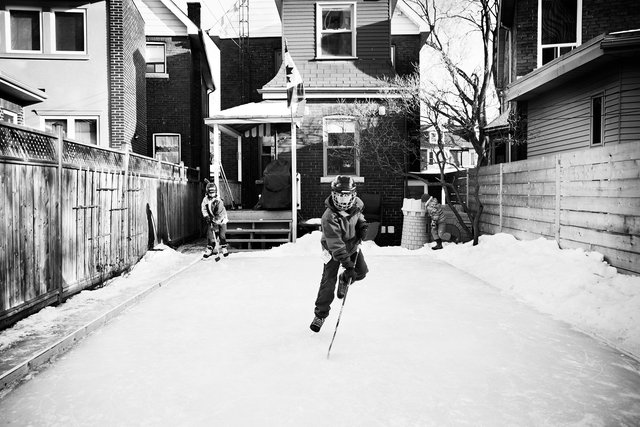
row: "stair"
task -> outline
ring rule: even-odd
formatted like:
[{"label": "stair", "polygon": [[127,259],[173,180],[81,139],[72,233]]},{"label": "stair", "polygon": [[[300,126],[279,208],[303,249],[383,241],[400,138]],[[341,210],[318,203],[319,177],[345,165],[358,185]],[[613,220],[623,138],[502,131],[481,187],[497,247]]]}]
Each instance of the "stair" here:
[{"label": "stair", "polygon": [[268,249],[291,241],[291,227],[292,223],[290,211],[238,210],[228,210],[229,221],[227,225],[227,241],[235,251],[244,251]]}]

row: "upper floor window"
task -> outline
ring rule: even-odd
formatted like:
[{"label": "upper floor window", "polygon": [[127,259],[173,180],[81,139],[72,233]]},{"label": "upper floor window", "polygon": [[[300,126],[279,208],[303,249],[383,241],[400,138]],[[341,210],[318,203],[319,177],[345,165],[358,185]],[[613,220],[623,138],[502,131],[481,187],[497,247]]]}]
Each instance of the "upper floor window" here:
[{"label": "upper floor window", "polygon": [[355,3],[318,3],[316,20],[317,24],[316,39],[316,49],[318,58],[351,58],[355,57],[356,50],[355,17]]},{"label": "upper floor window", "polygon": [[0,109],[0,121],[16,124],[18,123],[18,114],[12,111],[11,111],[4,109]]},{"label": "upper floor window", "polygon": [[41,14],[40,10],[28,9],[10,9],[8,12],[8,50],[22,52],[41,52],[42,48],[41,37]]},{"label": "upper floor window", "polygon": [[355,119],[351,117],[329,117],[323,119],[324,165],[324,176],[343,175],[359,175],[360,170],[360,160],[358,151],[359,137],[359,133],[357,123]]},{"label": "upper floor window", "polygon": [[98,117],[59,116],[51,116],[47,117],[44,117],[44,125],[45,131],[53,133],[55,132],[54,125],[62,125],[63,137],[67,137],[74,140],[88,144],[97,145],[98,143]]},{"label": "upper floor window", "polygon": [[146,73],[166,73],[166,62],[165,43],[146,43]]},{"label": "upper floor window", "polygon": [[581,33],[582,21],[581,17],[582,7],[582,0],[539,0],[539,21],[538,66],[541,66],[566,53],[581,44]]},{"label": "upper floor window", "polygon": [[54,48],[55,52],[77,52],[84,53],[86,50],[86,25],[85,10],[55,10],[53,13],[53,24],[55,37]]},{"label": "upper floor window", "polygon": [[180,164],[181,142],[181,134],[170,134],[153,134],[153,142],[154,158],[160,160],[176,164]]}]

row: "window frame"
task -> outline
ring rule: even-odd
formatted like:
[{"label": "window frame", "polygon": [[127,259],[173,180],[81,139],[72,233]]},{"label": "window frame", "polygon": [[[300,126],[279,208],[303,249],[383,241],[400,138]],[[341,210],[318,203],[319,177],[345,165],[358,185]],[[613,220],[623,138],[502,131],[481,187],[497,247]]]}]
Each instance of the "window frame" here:
[{"label": "window frame", "polygon": [[[590,137],[590,147],[596,147],[604,145],[604,138],[605,116],[605,98],[604,93],[600,92],[600,93],[595,94],[590,97],[590,125],[589,129]],[[596,99],[600,100],[599,129],[599,136],[598,134],[599,141],[595,142],[596,132],[596,118],[594,108],[594,102]]]},{"label": "window frame", "polygon": [[95,146],[100,146],[100,115],[41,115],[41,127],[46,133],[46,120],[53,120],[66,121],[67,131],[65,138],[67,138],[77,142],[93,146],[94,144],[76,139],[76,131],[75,124],[76,120],[95,120],[96,124],[96,141]]},{"label": "window frame", "polygon": [[[316,59],[332,60],[355,59],[357,58],[357,45],[356,41],[357,37],[357,7],[357,3],[353,1],[348,1],[339,3],[325,2],[316,2],[316,27],[315,31],[316,45]],[[322,25],[322,14],[323,8],[333,8],[342,7],[347,5],[351,10],[351,29],[347,31],[331,30],[324,30],[324,33],[330,34],[347,33],[347,32],[351,33],[351,55],[327,55],[322,53],[322,36],[323,32]]]},{"label": "window frame", "polygon": [[[147,41],[145,45],[145,72],[146,76],[168,76],[167,67],[167,47],[165,42],[159,41]],[[147,71],[147,66],[149,63],[146,56],[146,48],[150,45],[155,45],[163,47],[163,64],[164,70],[163,72],[153,71],[154,72]],[[155,62],[151,64],[160,64]]]},{"label": "window frame", "polygon": [[396,55],[397,49],[395,44],[391,44],[390,47],[390,55],[391,65],[395,71],[396,68]]},{"label": "window frame", "polygon": [[327,116],[322,118],[323,146],[323,177],[334,177],[338,175],[328,173],[328,151],[333,150],[348,149],[345,147],[333,147],[329,148],[329,133],[327,128],[329,123],[336,123],[352,122],[354,126],[354,146],[353,144],[355,167],[355,174],[348,174],[354,176],[360,176],[360,163],[361,161],[359,152],[360,136],[360,130],[359,123],[356,117],[343,115],[336,115],[332,116]]},{"label": "window frame", "polygon": [[177,150],[178,158],[178,162],[173,164],[179,164],[182,160],[182,151],[181,153],[182,146],[182,142],[181,133],[164,132],[159,133],[152,133],[152,155],[154,159],[171,163],[170,161],[159,159],[156,158],[156,137],[162,136],[166,137],[167,136],[178,136],[178,152]]},{"label": "window frame", "polygon": [[537,68],[543,66],[543,50],[549,48],[555,49],[555,56],[550,62],[562,55],[560,53],[560,49],[568,47],[572,49],[582,45],[582,12],[583,0],[576,0],[576,41],[571,43],[542,44],[542,4],[543,0],[538,0],[538,11],[537,34]]},{"label": "window frame", "polygon": [[[44,51],[44,46],[43,27],[44,13],[42,8],[26,6],[10,6],[5,9],[5,34],[4,34],[6,42],[5,48],[7,53],[30,54],[42,54]],[[39,17],[38,23],[39,27],[38,29],[39,35],[39,50],[30,50],[12,49],[11,24],[11,11],[22,11],[37,12]]]},{"label": "window frame", "polygon": [[[87,13],[86,9],[78,8],[73,8],[69,9],[63,8],[52,8],[50,12],[51,14],[51,50],[53,54],[74,55],[88,55],[88,40],[87,17]],[[60,12],[81,14],[83,19],[83,43],[84,47],[83,50],[58,50],[56,32],[56,13]]]},{"label": "window frame", "polygon": [[[18,113],[15,112],[4,108],[0,108],[0,113],[2,113],[2,117],[0,121],[7,123],[16,124],[18,124]],[[10,117],[13,121],[6,120],[6,117]]]}]

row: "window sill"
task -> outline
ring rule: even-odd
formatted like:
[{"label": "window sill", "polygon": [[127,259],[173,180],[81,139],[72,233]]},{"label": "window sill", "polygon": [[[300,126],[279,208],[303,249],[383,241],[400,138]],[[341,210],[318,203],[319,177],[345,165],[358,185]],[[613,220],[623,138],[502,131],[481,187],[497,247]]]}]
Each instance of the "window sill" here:
[{"label": "window sill", "polygon": [[146,73],[146,78],[158,78],[167,79],[169,78],[169,74],[167,73]]},{"label": "window sill", "polygon": [[0,58],[27,59],[36,59],[40,60],[44,59],[61,60],[89,60],[90,56],[85,53],[39,53],[17,52],[4,52],[0,54]]},{"label": "window sill", "polygon": [[[330,183],[337,177],[335,176],[322,176],[324,177],[320,177],[320,183]],[[365,178],[360,176],[354,176],[350,175],[356,183],[363,183],[365,182]]]},{"label": "window sill", "polygon": [[356,60],[359,58],[356,56],[326,56],[324,57],[315,57],[314,60],[317,61],[337,61],[352,60]]}]

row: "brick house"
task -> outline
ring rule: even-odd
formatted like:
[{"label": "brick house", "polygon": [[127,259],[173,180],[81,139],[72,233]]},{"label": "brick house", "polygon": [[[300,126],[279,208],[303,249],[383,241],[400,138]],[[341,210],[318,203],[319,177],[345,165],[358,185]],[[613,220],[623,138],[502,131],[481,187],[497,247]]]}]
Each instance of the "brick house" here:
[{"label": "brick house", "polygon": [[[591,0],[502,0],[500,4],[497,81],[504,113],[491,127],[520,131],[519,144],[508,143],[494,149],[494,164],[538,157],[573,150],[587,149],[608,144],[640,140],[639,86],[640,78],[640,10],[636,0],[614,0],[606,2]],[[510,112],[521,119],[509,123],[506,119]]]},{"label": "brick house", "polygon": [[[338,103],[348,104],[362,99],[375,100],[390,95],[379,78],[414,72],[413,64],[419,62],[422,35],[419,23],[395,0],[365,1],[333,1],[277,0],[271,5],[282,25],[254,20],[252,10],[248,12],[251,37],[238,41],[221,34],[218,41],[221,54],[221,111],[213,114],[206,121],[213,129],[220,151],[218,156],[235,198],[240,199],[243,206],[250,209],[259,200],[262,171],[272,159],[295,160],[294,170],[299,173],[299,209],[288,217],[294,221],[320,217],[324,210],[324,200],[329,193],[329,184],[336,174],[354,175],[360,195],[381,199],[382,231],[375,240],[380,244],[399,244],[402,225],[402,201],[406,194],[406,182],[404,178],[360,160],[354,149],[351,160],[337,163],[332,154],[337,148],[331,141],[342,140],[354,145],[363,131],[352,116],[339,114]],[[297,126],[292,126],[292,112],[287,109],[285,68],[282,63],[283,35],[286,40],[291,57],[303,80],[306,94],[306,105],[293,114]],[[267,16],[268,11],[260,9],[265,2],[257,2],[259,16]],[[406,133],[405,123],[397,124]]]},{"label": "brick house", "polygon": [[215,46],[209,37],[205,37],[200,27],[201,12],[199,3],[187,3],[187,15],[170,0],[135,0],[144,20],[144,31],[146,38],[146,97],[147,137],[140,142],[151,156],[174,163],[183,162],[186,166],[199,167],[204,176],[208,176],[209,164],[209,135],[202,119],[209,116],[209,94],[215,90],[212,74]]}]

